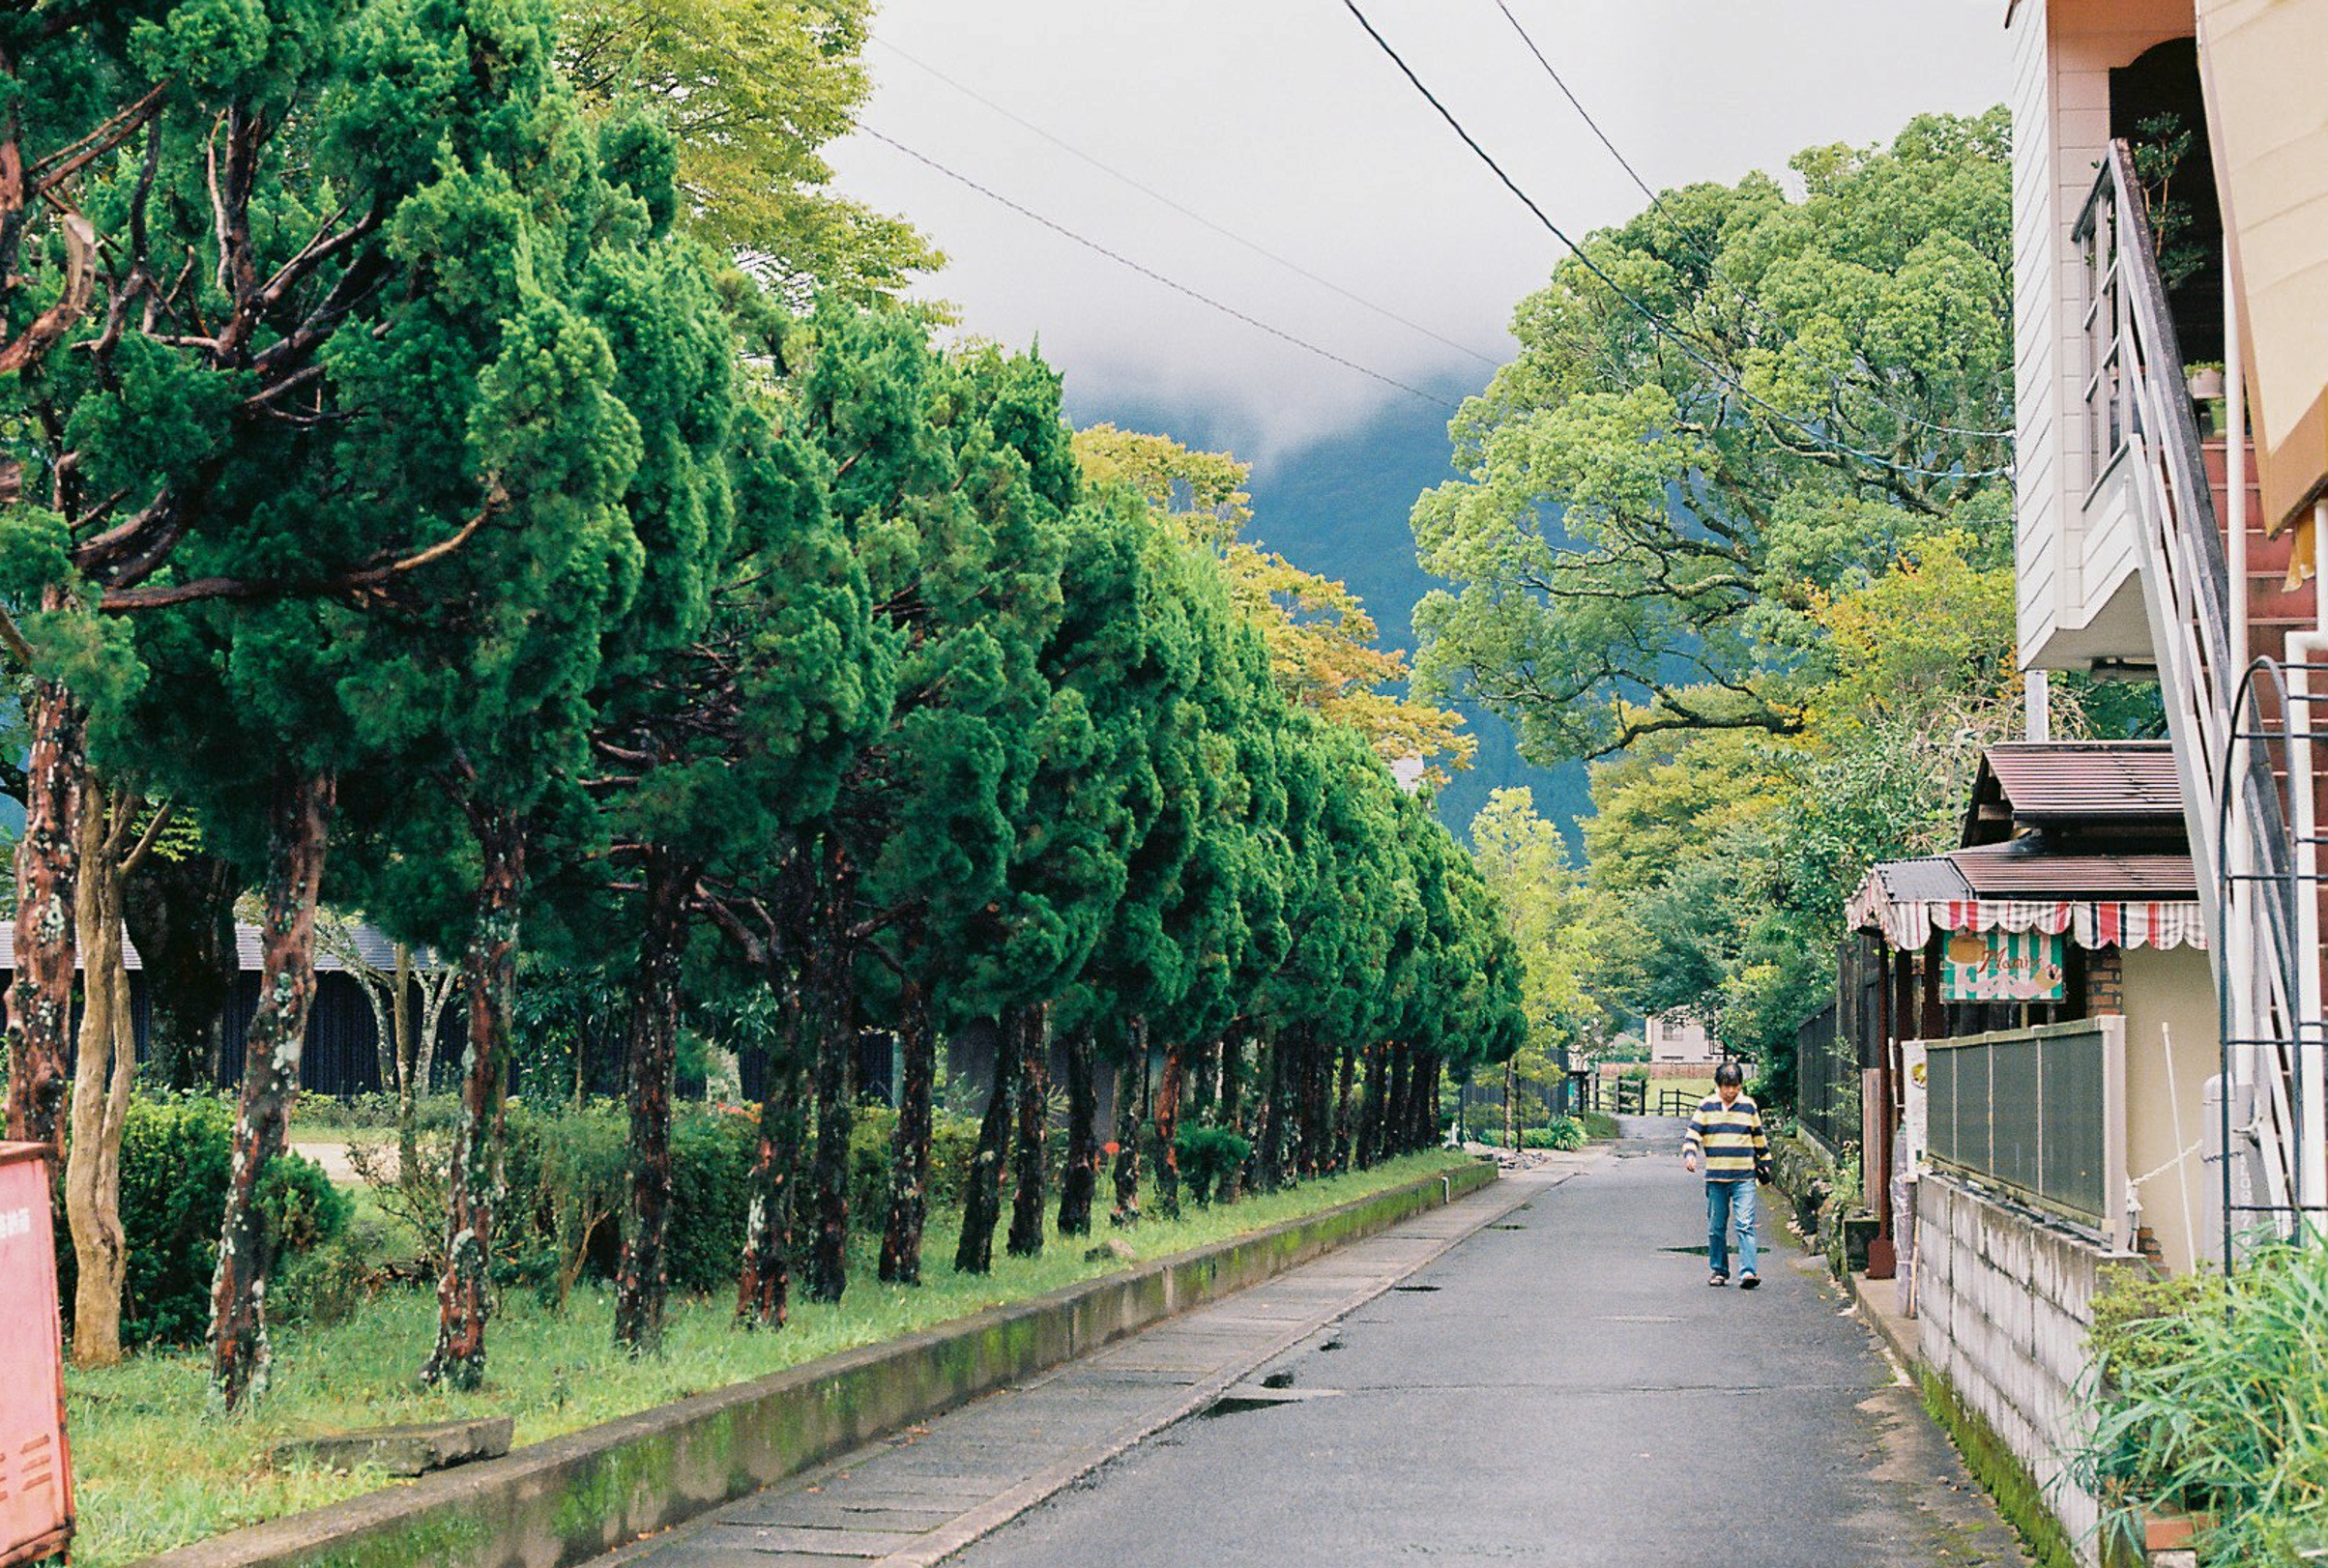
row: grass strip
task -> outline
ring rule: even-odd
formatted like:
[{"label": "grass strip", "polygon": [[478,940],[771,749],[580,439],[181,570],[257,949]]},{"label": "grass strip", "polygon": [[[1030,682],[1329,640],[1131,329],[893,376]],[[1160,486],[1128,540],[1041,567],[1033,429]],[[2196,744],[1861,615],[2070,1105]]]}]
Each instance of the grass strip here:
[{"label": "grass strip", "polygon": [[1119,1236],[1145,1262],[1245,1234],[1469,1162],[1436,1151],[1223,1206],[1191,1210],[1178,1223],[1148,1218],[1132,1229],[1052,1240],[1038,1259],[998,1258],[989,1276],[956,1275],[949,1266],[960,1217],[930,1226],[924,1286],[884,1286],[872,1278],[876,1237],[856,1237],[850,1291],[838,1305],[797,1304],[792,1323],[772,1334],[738,1331],[727,1299],[673,1299],[662,1356],[631,1360],[612,1345],[612,1292],[580,1287],[561,1314],[523,1292],[504,1292],[493,1324],[486,1386],[469,1395],[420,1389],[414,1376],[434,1344],[434,1294],[411,1289],[383,1293],[339,1325],[278,1329],[275,1376],[265,1398],[232,1418],[220,1413],[209,1391],[202,1351],[146,1352],[116,1368],[68,1373],[68,1401],[79,1529],[73,1559],[83,1568],[108,1568],[234,1528],[323,1505],[395,1483],[376,1471],[274,1465],[270,1451],[287,1437],[479,1414],[511,1414],[520,1446],[848,1350],[880,1343],[1134,1265],[1111,1255],[1085,1257],[1092,1243]]}]

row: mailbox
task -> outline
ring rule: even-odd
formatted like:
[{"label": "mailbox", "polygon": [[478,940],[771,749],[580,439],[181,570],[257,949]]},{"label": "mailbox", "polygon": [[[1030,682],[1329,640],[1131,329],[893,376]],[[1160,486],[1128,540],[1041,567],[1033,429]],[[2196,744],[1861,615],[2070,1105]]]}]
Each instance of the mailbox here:
[{"label": "mailbox", "polygon": [[70,1469],[64,1423],[61,1333],[46,1145],[0,1143],[0,1565],[33,1562],[62,1551],[73,1531]]}]

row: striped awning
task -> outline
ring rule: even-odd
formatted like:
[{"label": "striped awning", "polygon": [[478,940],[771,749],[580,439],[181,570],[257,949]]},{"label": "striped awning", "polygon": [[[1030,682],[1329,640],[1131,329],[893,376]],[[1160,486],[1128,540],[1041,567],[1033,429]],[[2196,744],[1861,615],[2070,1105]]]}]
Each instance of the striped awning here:
[{"label": "striped awning", "polygon": [[1921,950],[1937,931],[2067,933],[2080,947],[2206,948],[2209,940],[2199,905],[2196,902],[2002,899],[1894,900],[1880,879],[1872,873],[1846,909],[1848,929],[1879,931],[1896,950]]}]

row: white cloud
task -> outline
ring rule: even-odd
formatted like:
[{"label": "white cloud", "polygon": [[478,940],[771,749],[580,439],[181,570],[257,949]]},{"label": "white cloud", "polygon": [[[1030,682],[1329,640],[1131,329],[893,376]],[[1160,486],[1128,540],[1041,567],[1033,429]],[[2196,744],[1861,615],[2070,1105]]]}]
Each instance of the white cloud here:
[{"label": "white cloud", "polygon": [[[1490,371],[1479,363],[1305,280],[1119,183],[908,62],[918,59],[1103,161],[1286,258],[1442,335],[1500,358],[1509,308],[1557,259],[1558,247],[1451,134],[1338,4],[1282,0],[890,0],[867,56],[879,83],[867,125],[1178,282],[1388,376],[1423,387],[1476,387]],[[1806,144],[1884,139],[1920,110],[1978,111],[2004,97],[2009,55],[1998,0],[1935,6],[1907,0],[1511,0],[1513,10],[1624,154],[1656,188],[1776,167]],[[1039,339],[1083,407],[1122,402],[1201,409],[1252,455],[1300,446],[1406,395],[1208,309],[1051,232],[865,136],[831,150],[844,190],[916,220],[951,257],[925,291],[960,305],[966,331],[1017,345]],[[1369,15],[1529,193],[1572,235],[1622,218],[1644,201],[1487,0],[1361,0]]]}]

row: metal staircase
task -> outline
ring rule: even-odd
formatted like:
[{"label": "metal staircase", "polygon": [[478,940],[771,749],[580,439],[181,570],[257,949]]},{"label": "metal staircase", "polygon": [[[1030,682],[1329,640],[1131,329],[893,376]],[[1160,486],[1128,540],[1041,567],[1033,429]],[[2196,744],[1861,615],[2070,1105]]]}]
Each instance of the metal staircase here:
[{"label": "metal staircase", "polygon": [[2156,260],[2151,228],[2126,142],[2113,143],[2073,234],[2087,267],[2085,407],[2097,495],[2123,475],[2140,545],[2140,573],[2169,732],[2182,779],[2197,889],[2210,921],[2223,1047],[2221,1077],[2210,1090],[2225,1265],[2259,1237],[2315,1231],[2328,1205],[2320,953],[2323,820],[2314,740],[2328,738],[2328,661],[2318,661],[2271,577],[2247,572],[2238,587],[2256,645],[2272,653],[2240,666],[2217,481],[2198,429]]}]

